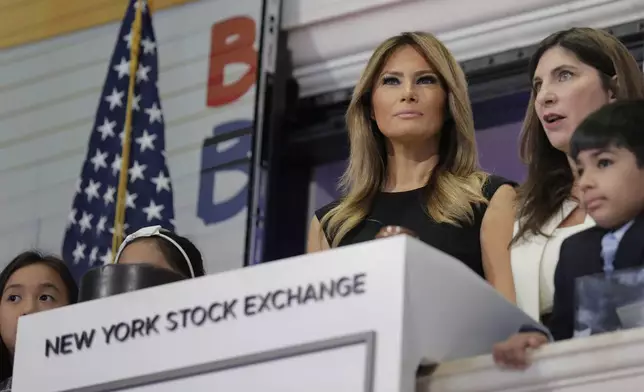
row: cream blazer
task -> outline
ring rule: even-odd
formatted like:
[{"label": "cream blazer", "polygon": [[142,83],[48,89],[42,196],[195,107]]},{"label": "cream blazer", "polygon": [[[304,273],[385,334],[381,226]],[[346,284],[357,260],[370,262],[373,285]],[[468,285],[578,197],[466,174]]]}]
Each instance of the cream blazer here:
[{"label": "cream blazer", "polygon": [[[548,238],[559,226],[578,206],[577,202],[570,200],[566,200],[559,209],[542,228],[541,231],[546,235],[535,235],[519,241],[512,246],[511,251],[511,263],[516,294],[517,306],[534,319],[539,321],[540,317],[540,284],[541,262]],[[514,229],[514,235],[518,230],[518,222],[515,222]],[[591,222],[594,225],[591,218],[587,217]]]}]

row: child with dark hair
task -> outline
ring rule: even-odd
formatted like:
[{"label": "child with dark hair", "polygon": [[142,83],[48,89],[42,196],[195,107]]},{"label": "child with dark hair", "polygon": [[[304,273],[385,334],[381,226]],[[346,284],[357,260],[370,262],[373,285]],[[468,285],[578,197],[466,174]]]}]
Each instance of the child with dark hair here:
[{"label": "child with dark hair", "polygon": [[[551,336],[545,331],[526,330],[495,346],[494,357],[498,364],[510,367],[523,368],[527,363],[527,351],[547,343],[550,337],[555,340],[570,339],[573,335],[586,336],[622,328],[616,310],[600,310],[601,327],[582,320],[591,318],[587,306],[602,308],[602,304],[614,302],[615,298],[611,299],[603,298],[601,288],[583,306],[580,301],[589,299],[578,295],[583,282],[594,282],[587,278],[600,273],[601,279],[595,280],[599,289],[614,276],[627,270],[644,267],[644,100],[632,101],[620,101],[606,105],[586,118],[575,131],[570,142],[570,157],[574,159],[583,203],[587,213],[595,220],[597,226],[575,234],[564,241],[561,248],[559,261],[555,274],[554,306],[549,325]],[[579,324],[585,324],[582,331]],[[630,276],[635,278],[641,274]]]},{"label": "child with dark hair", "polygon": [[15,349],[18,319],[21,316],[56,308],[77,302],[78,289],[71,273],[64,262],[56,257],[32,251],[19,254],[9,263],[0,274],[0,391],[7,391],[11,389],[12,366]]},{"label": "child with dark hair", "polygon": [[188,278],[193,278],[205,275],[203,261],[201,253],[191,241],[173,232],[164,229],[159,226],[150,226],[141,229],[127,236],[121,245],[115,258],[115,262],[119,264],[137,264],[144,263],[172,270]]}]

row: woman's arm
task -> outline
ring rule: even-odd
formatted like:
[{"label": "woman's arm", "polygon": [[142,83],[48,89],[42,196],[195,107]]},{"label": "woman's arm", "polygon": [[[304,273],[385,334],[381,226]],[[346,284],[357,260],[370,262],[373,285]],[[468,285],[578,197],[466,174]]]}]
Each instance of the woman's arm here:
[{"label": "woman's arm", "polygon": [[307,248],[306,252],[311,253],[328,249],[330,248],[329,244],[324,233],[316,216],[313,216],[310,224],[307,243]]},{"label": "woman's arm", "polygon": [[483,267],[486,279],[493,287],[512,303],[516,303],[516,298],[512,271],[511,266],[509,245],[511,241],[516,213],[516,191],[511,185],[503,185],[495,192],[490,201],[482,222],[480,233],[481,250]]}]

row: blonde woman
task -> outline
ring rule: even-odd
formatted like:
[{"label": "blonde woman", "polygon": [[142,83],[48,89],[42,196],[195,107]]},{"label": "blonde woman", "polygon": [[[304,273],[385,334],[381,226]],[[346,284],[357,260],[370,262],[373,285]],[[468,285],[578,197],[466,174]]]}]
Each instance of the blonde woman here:
[{"label": "blonde woman", "polygon": [[570,236],[596,224],[579,203],[579,191],[575,184],[573,165],[568,155],[569,142],[574,130],[588,115],[608,103],[619,100],[644,98],[644,77],[638,64],[623,44],[613,36],[603,31],[589,28],[575,28],[555,33],[544,39],[531,59],[529,70],[533,88],[521,137],[521,157],[528,167],[527,181],[519,189],[519,207],[511,253],[511,259],[518,306],[535,319],[549,326],[554,294],[554,276],[562,242]]},{"label": "blonde woman", "polygon": [[308,244],[309,252],[371,240],[384,225],[398,225],[412,230],[423,241],[460,260],[489,282],[510,301],[515,301],[508,247],[512,236],[515,192],[512,182],[482,172],[478,165],[472,114],[465,77],[459,65],[443,44],[429,33],[402,33],[387,40],[375,50],[355,89],[346,116],[350,142],[349,163],[341,181],[344,197],[317,211],[311,222]]}]

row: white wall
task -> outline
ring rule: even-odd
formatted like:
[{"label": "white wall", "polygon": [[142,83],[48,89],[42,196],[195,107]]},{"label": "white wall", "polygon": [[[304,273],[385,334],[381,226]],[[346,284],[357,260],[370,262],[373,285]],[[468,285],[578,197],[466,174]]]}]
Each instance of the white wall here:
[{"label": "white wall", "polygon": [[[80,172],[108,64],[121,22],[46,41],[0,52],[0,266],[25,248],[37,247],[50,252],[61,253],[62,240],[76,182]],[[165,119],[167,155],[174,190],[176,223],[179,231],[196,241],[206,257],[209,273],[243,266],[244,232],[247,214],[243,210],[230,220],[218,225],[205,225],[196,215],[197,196],[202,143],[217,125],[231,120],[252,119],[254,111],[254,88],[233,104],[218,108],[206,107],[206,94],[210,46],[210,30],[214,22],[245,14],[259,21],[261,9],[256,0],[236,0],[234,8],[227,0],[203,0],[192,4],[156,13],[154,22],[159,48],[160,67],[159,86]],[[230,171],[217,180],[227,182],[227,187],[217,187],[216,198],[228,199],[247,183],[246,175]],[[227,68],[225,79],[235,81],[245,71],[245,67]],[[257,44],[261,21],[257,26]]]},{"label": "white wall", "polygon": [[295,74],[300,84],[301,95],[306,96],[353,86],[375,46],[386,38],[404,31],[420,30],[433,32],[445,43],[459,61],[471,59],[537,43],[550,33],[574,26],[607,27],[644,18],[644,0],[397,0],[285,0],[284,23],[289,30],[289,44],[294,54]]}]

